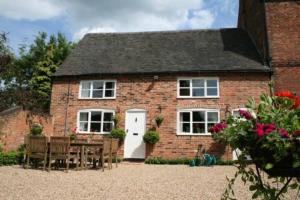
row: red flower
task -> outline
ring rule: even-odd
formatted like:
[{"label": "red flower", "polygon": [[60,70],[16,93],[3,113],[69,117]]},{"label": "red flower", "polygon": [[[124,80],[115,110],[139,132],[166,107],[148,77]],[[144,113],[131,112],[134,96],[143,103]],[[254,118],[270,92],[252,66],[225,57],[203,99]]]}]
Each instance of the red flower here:
[{"label": "red flower", "polygon": [[279,128],[278,131],[281,137],[284,138],[289,138],[289,134],[288,133],[285,129],[281,128]]},{"label": "red flower", "polygon": [[300,130],[298,130],[294,132],[294,135],[297,136],[295,137],[300,136]]},{"label": "red flower", "polygon": [[276,130],[276,128],[275,124],[263,124],[257,123],[256,126],[256,130],[255,130],[257,134],[259,137],[263,137],[263,136],[267,135],[275,130]]},{"label": "red flower", "polygon": [[281,91],[276,93],[275,96],[282,97],[286,97],[292,99],[296,98],[295,97],[291,92],[286,90],[287,91]]},{"label": "red flower", "polygon": [[300,106],[300,98],[295,97],[294,102],[294,104],[292,108],[295,109],[299,108]]},{"label": "red flower", "polygon": [[209,131],[212,133],[218,133],[222,131],[223,129],[227,128],[227,124],[223,122],[215,124],[213,127],[211,127]]},{"label": "red flower", "polygon": [[250,112],[243,110],[239,110],[239,114],[240,116],[245,118],[245,119],[249,120],[253,119],[252,114],[251,116]]}]

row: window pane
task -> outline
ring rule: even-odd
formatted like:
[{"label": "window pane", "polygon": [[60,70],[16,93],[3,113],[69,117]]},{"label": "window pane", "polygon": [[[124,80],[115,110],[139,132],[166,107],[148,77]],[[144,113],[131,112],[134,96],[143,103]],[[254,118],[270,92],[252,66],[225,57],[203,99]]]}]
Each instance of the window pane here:
[{"label": "window pane", "polygon": [[90,89],[91,87],[91,82],[83,81],[85,82],[81,82],[82,86],[80,87],[83,89]]},{"label": "window pane", "polygon": [[204,87],[204,80],[192,80],[192,86],[195,87]]},{"label": "window pane", "polygon": [[216,112],[209,112],[208,111],[207,116],[208,119],[206,119],[210,122],[218,122],[218,113]]},{"label": "window pane", "polygon": [[105,93],[105,97],[113,97],[114,95],[114,90],[106,90]]},{"label": "window pane", "polygon": [[91,121],[99,121],[97,122],[101,121],[101,112],[91,112]]},{"label": "window pane", "polygon": [[205,133],[205,124],[203,123],[193,123],[193,133]]},{"label": "window pane", "polygon": [[93,82],[93,89],[103,89],[103,82],[101,81],[102,82],[97,81],[99,82]]},{"label": "window pane", "polygon": [[217,96],[217,88],[207,88],[207,96]]},{"label": "window pane", "polygon": [[115,87],[115,82],[106,82],[106,89],[114,89]]},{"label": "window pane", "polygon": [[190,123],[181,123],[181,132],[188,133],[190,133]]},{"label": "window pane", "polygon": [[104,113],[104,121],[112,121],[113,115],[113,113]]},{"label": "window pane", "polygon": [[190,96],[190,89],[180,89],[180,96]]},{"label": "window pane", "polygon": [[193,114],[193,122],[204,122],[205,120],[205,112],[203,111],[194,111]]},{"label": "window pane", "polygon": [[103,132],[110,132],[111,131],[113,127],[113,123],[103,123]]},{"label": "window pane", "polygon": [[88,113],[86,112],[80,112],[80,121],[88,121]]},{"label": "window pane", "polygon": [[90,90],[81,90],[81,97],[85,97],[83,98],[87,97],[90,97]]},{"label": "window pane", "polygon": [[101,123],[91,123],[90,132],[101,132]]},{"label": "window pane", "polygon": [[180,122],[190,122],[190,113],[188,112],[181,112],[180,115]]},{"label": "window pane", "polygon": [[188,80],[180,80],[180,87],[190,87],[190,81]]},{"label": "window pane", "polygon": [[88,131],[88,123],[86,122],[80,122],[79,129],[79,131]]},{"label": "window pane", "polygon": [[91,97],[96,98],[102,98],[103,96],[103,90],[93,90],[93,96]]},{"label": "window pane", "polygon": [[232,114],[234,118],[236,118],[240,117],[239,111],[237,110],[235,110],[235,112],[234,110]]},{"label": "window pane", "polygon": [[195,97],[200,96],[204,96],[204,89],[193,89],[193,96],[197,96]]},{"label": "window pane", "polygon": [[217,80],[207,80],[207,87],[217,87]]}]

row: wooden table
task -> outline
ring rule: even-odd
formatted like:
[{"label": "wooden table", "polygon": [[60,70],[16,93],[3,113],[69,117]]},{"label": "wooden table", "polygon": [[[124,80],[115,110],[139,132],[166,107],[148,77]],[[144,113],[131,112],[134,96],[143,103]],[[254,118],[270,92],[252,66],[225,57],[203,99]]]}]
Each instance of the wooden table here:
[{"label": "wooden table", "polygon": [[80,147],[80,160],[81,158],[80,168],[83,169],[84,167],[84,162],[83,162],[85,155],[85,149],[88,147],[96,147],[100,148],[100,152],[102,150],[103,146],[103,142],[79,142],[73,141],[75,142],[71,142],[70,145],[72,147]]}]

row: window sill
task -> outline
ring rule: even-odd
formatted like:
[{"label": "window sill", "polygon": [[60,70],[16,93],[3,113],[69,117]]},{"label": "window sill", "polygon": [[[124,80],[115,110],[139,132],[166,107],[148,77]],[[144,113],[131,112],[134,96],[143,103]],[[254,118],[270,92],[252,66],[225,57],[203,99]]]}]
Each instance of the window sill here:
[{"label": "window sill", "polygon": [[78,100],[115,100],[116,98],[116,97],[102,98],[83,98],[79,97]]},{"label": "window sill", "polygon": [[218,99],[221,97],[219,96],[213,96],[209,97],[211,96],[201,97],[191,97],[177,96],[177,99]]},{"label": "window sill", "polygon": [[79,132],[76,134],[83,135],[106,135],[111,133],[109,132],[98,133],[92,132],[94,133],[88,132]]}]

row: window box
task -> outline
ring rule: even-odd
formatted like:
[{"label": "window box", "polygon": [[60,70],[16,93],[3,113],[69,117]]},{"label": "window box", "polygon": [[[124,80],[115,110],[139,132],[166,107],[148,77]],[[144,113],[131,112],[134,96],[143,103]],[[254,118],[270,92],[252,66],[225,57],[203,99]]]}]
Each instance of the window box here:
[{"label": "window box", "polygon": [[96,109],[86,109],[84,110],[80,110],[78,111],[77,122],[77,128],[78,126],[79,133],[86,133],[91,134],[89,133],[100,134],[108,134],[112,130],[114,126],[113,117],[115,113],[115,111],[114,110]]},{"label": "window box", "polygon": [[219,98],[219,78],[211,77],[209,78],[179,78],[177,82],[177,97],[180,98]]},{"label": "window box", "polygon": [[215,109],[182,109],[177,112],[177,135],[210,135],[209,130],[209,128],[213,126],[215,123],[219,123],[220,121],[220,114],[219,110]]},{"label": "window box", "polygon": [[94,81],[89,80],[87,81],[81,81],[80,84],[79,95],[79,99],[115,99],[116,97],[116,81],[114,80],[92,80]]}]

